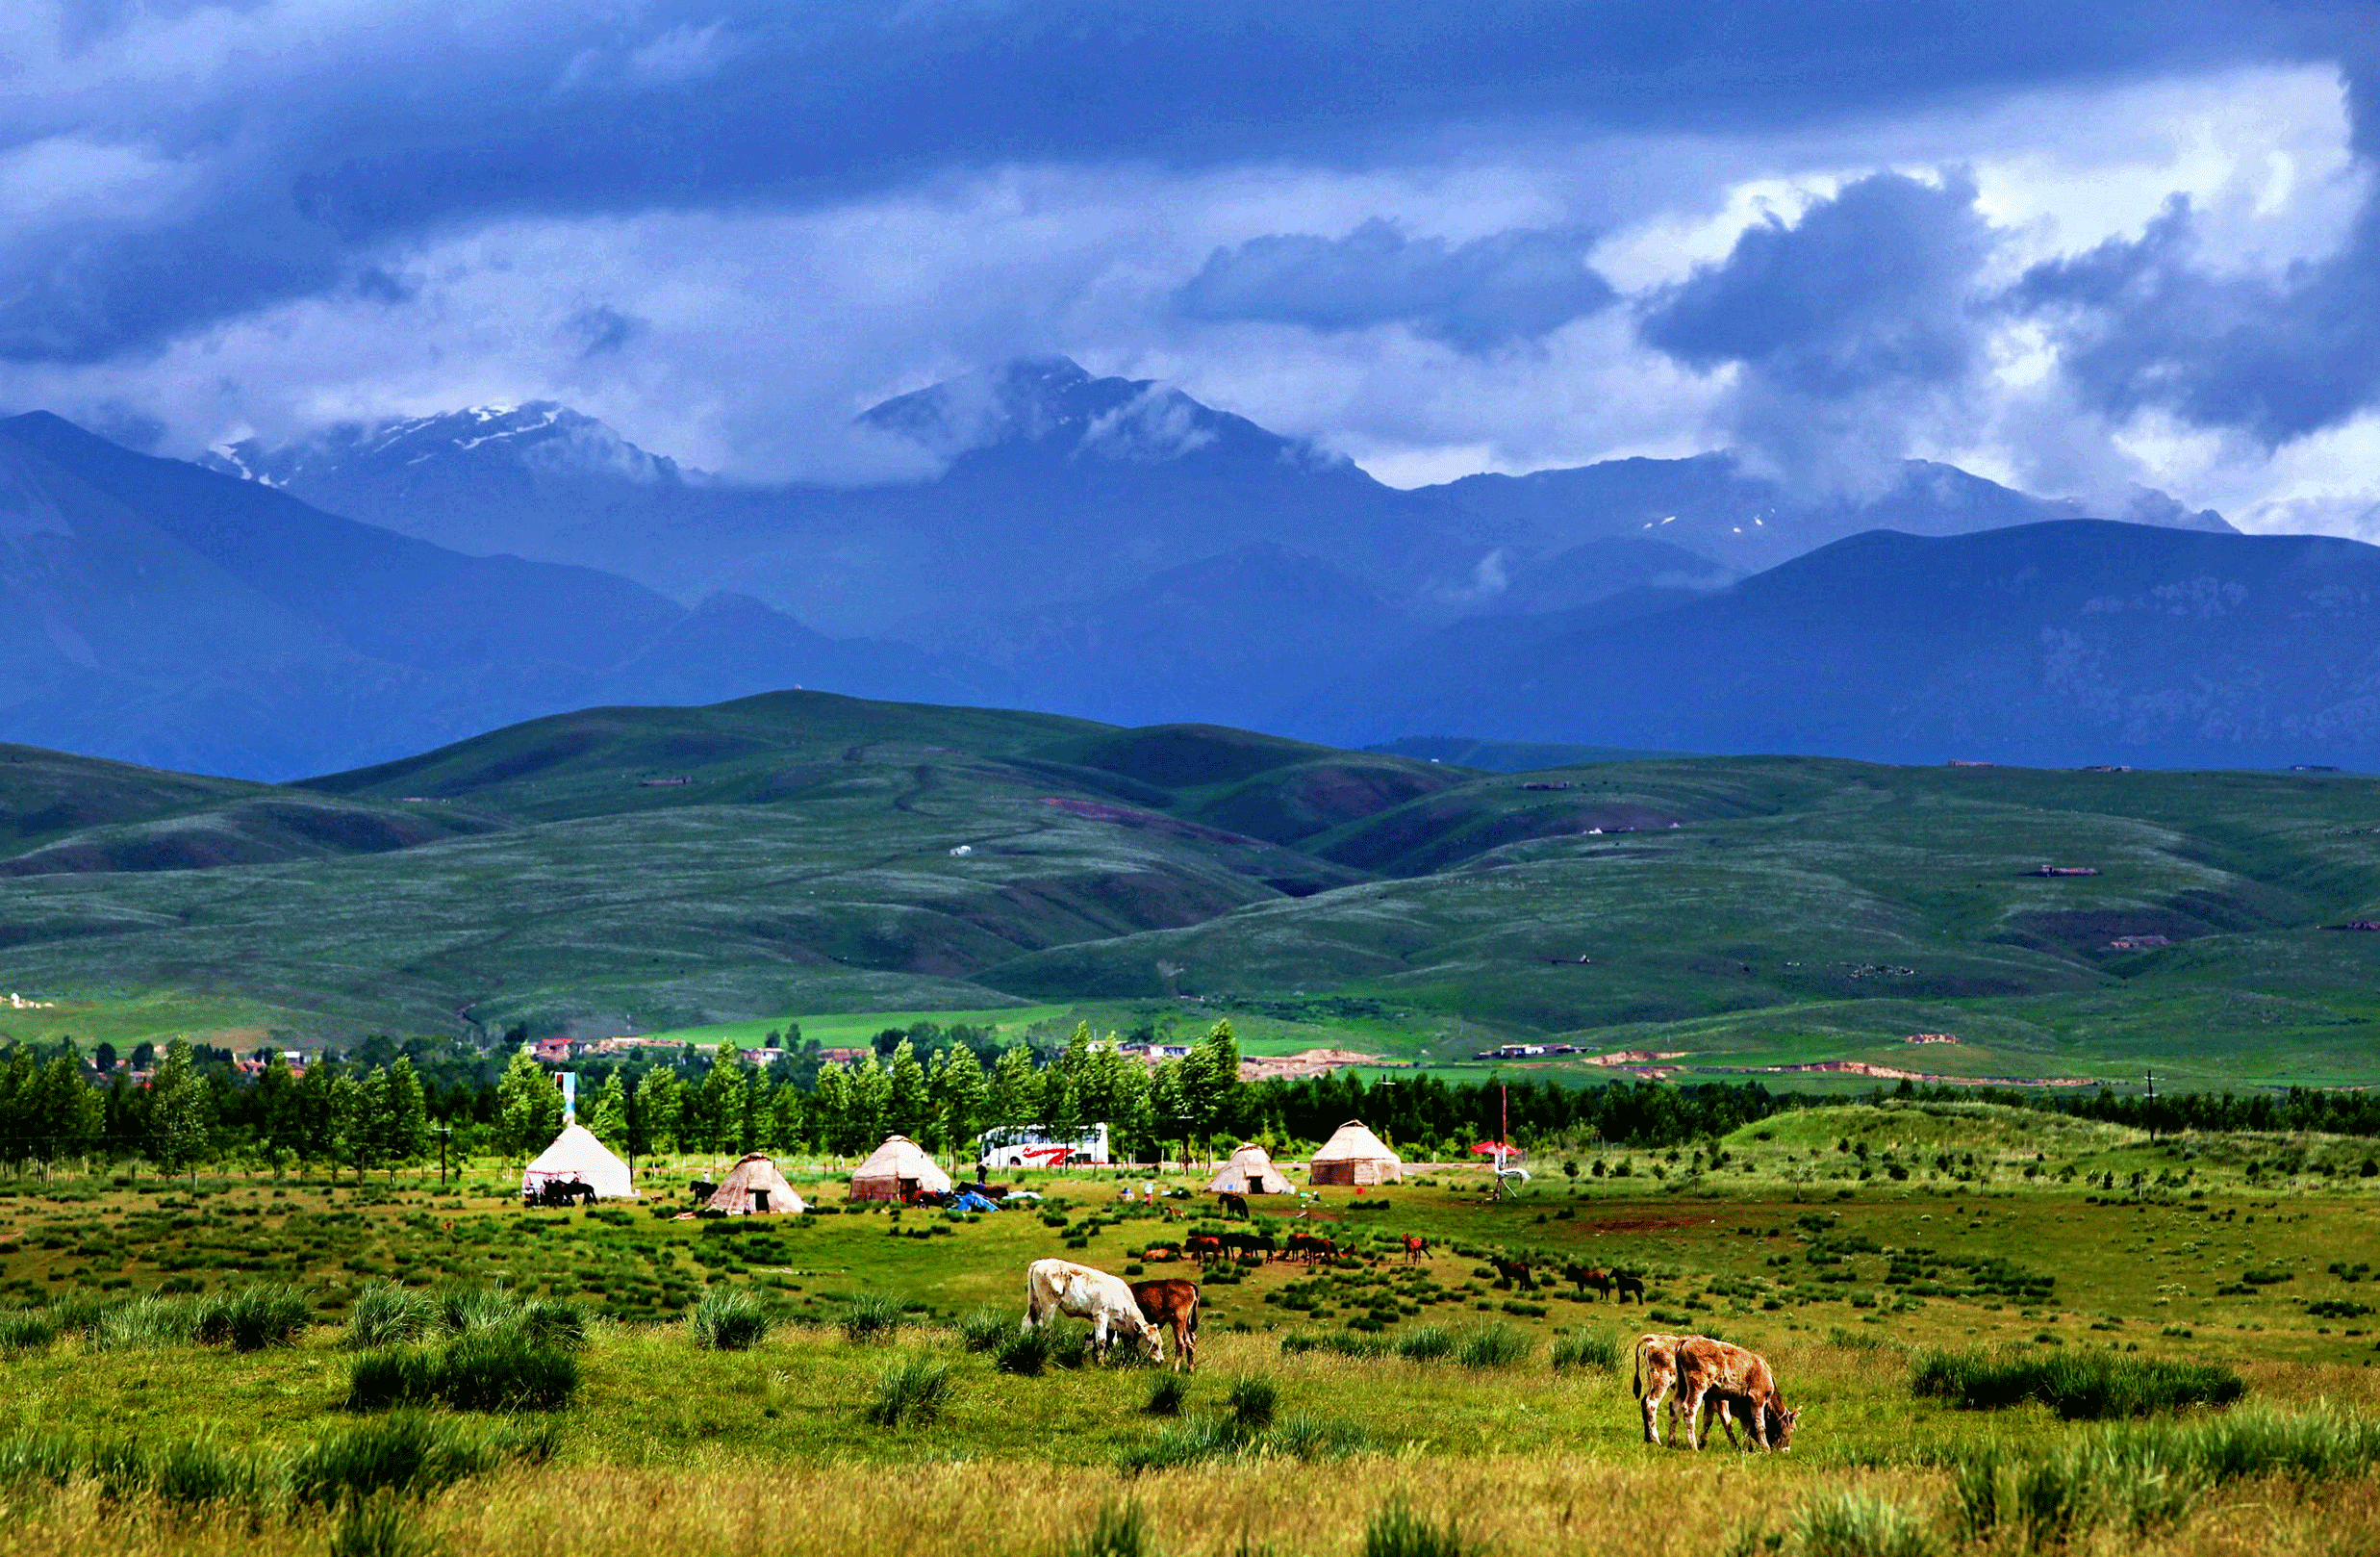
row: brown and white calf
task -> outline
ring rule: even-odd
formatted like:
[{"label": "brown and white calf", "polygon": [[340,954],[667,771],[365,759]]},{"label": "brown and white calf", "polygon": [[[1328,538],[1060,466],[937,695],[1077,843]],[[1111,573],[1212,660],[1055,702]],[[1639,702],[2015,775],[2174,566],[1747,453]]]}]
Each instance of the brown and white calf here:
[{"label": "brown and white calf", "polygon": [[1040,1329],[1061,1313],[1091,1321],[1095,1358],[1103,1363],[1114,1339],[1120,1335],[1130,1340],[1150,1363],[1163,1362],[1161,1333],[1145,1319],[1130,1287],[1117,1276],[1072,1262],[1056,1259],[1039,1259],[1027,1266],[1028,1308],[1022,1329]]},{"label": "brown and white calf", "polygon": [[[1708,1405],[1735,1447],[1787,1450],[1800,1412],[1785,1406],[1767,1360],[1746,1349],[1708,1338],[1648,1334],[1638,1339],[1635,1351],[1635,1383],[1647,1442],[1658,1442],[1658,1410],[1674,1387],[1677,1395],[1669,1402],[1673,1432],[1680,1407],[1684,1406],[1689,1447],[1701,1448],[1703,1410]],[[1735,1420],[1739,1415],[1746,1428],[1744,1441],[1736,1439]]]}]

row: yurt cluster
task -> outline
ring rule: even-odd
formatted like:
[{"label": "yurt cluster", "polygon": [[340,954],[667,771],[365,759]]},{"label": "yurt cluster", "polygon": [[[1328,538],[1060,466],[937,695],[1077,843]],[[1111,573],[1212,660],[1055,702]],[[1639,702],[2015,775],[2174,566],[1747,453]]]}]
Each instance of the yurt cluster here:
[{"label": "yurt cluster", "polygon": [[[530,1204],[635,1197],[630,1168],[585,1127],[572,1123],[524,1171],[521,1193]],[[924,1149],[903,1136],[890,1136],[850,1172],[850,1199],[901,1204],[953,1193],[953,1181]],[[1361,1122],[1351,1120],[1341,1125],[1308,1161],[1308,1181],[1315,1186],[1373,1187],[1398,1182],[1402,1173],[1402,1161]],[[734,1215],[800,1213],[809,1207],[768,1155],[753,1153],[743,1156],[711,1190],[696,1213]],[[1208,1193],[1242,1195],[1292,1194],[1298,1190],[1259,1144],[1241,1144],[1205,1187]]]}]

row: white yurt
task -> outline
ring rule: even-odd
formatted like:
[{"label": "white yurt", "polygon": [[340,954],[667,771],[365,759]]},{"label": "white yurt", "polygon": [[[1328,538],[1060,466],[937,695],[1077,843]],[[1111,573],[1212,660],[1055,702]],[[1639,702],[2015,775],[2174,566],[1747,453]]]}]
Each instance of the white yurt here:
[{"label": "white yurt", "polygon": [[891,1136],[854,1170],[849,1181],[852,1200],[906,1201],[913,1193],[948,1193],[953,1183],[929,1155],[904,1136]]},{"label": "white yurt", "polygon": [[1402,1161],[1359,1120],[1346,1121],[1313,1156],[1309,1164],[1310,1183],[1321,1185],[1374,1186],[1399,1182],[1402,1172]]},{"label": "white yurt", "polygon": [[533,1195],[549,1183],[582,1183],[592,1187],[596,1199],[634,1198],[636,1194],[628,1166],[585,1127],[574,1123],[567,1125],[553,1142],[526,1167],[522,1182],[523,1195]]},{"label": "white yurt", "polygon": [[799,1214],[807,1209],[802,1197],[792,1187],[770,1157],[754,1152],[740,1159],[707,1202],[708,1208],[730,1215],[754,1214]]},{"label": "white yurt", "polygon": [[1208,1193],[1265,1194],[1290,1194],[1295,1192],[1293,1185],[1279,1171],[1260,1145],[1251,1142],[1242,1144],[1207,1187]]}]

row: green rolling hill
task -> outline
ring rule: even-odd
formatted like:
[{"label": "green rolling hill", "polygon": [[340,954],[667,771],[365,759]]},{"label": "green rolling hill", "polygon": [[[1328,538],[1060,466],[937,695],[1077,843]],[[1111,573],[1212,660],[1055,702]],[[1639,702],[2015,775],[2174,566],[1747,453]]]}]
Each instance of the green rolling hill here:
[{"label": "green rolling hill", "polygon": [[[282,787],[196,778],[13,748],[0,753],[0,880],[11,986],[56,1007],[0,1013],[0,1031],[22,1036],[226,1029],[328,1042],[374,1030],[650,1031],[831,1012],[1075,1008],[1123,1024],[1238,1011],[1269,1034],[1461,1065],[1484,1038],[1645,1052],[1678,1080],[1759,1074],[1781,1085],[1873,1085],[1872,1077],[1764,1069],[1842,1061],[1952,1076],[2130,1080],[2151,1065],[2173,1085],[2370,1081],[2380,1069],[2380,935],[2325,927],[2380,916],[2380,781],[2332,776],[1908,768],[1804,758],[1631,758],[1509,775],[1203,726],[1125,729],[1051,716],[781,693],[701,708],[606,708],[533,721],[397,762]],[[1552,1056],[1517,1063],[1584,1080],[1612,1073]]]}]

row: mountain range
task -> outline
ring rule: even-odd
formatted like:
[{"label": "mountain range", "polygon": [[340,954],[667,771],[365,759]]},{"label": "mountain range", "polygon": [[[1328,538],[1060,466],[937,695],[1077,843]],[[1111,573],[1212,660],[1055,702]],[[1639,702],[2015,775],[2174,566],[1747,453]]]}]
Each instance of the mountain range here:
[{"label": "mountain range", "polygon": [[1065,359],[1033,359],[886,400],[859,419],[872,437],[907,442],[932,476],[861,489],[729,483],[637,447],[598,421],[552,403],[338,427],[291,445],[229,444],[199,466],[136,454],[41,413],[0,421],[0,580],[19,607],[0,651],[0,705],[16,739],[187,769],[276,778],[373,762],[520,718],[603,702],[698,702],[793,685],[934,702],[1016,705],[1121,724],[1205,720],[1360,745],[1422,736],[1718,752],[1789,749],[1891,759],[2380,766],[2367,615],[2380,551],[2346,541],[2240,536],[2219,517],[2143,490],[2111,514],[2026,495],[1944,465],[1912,462],[1871,496],[1802,498],[1717,453],[1391,489],[1348,461],[1151,382],[1093,376]]}]

